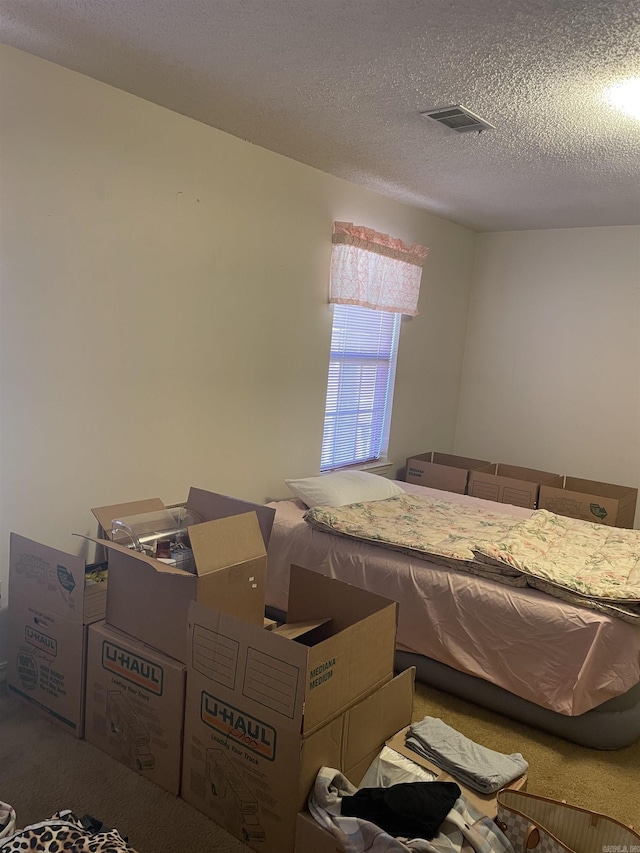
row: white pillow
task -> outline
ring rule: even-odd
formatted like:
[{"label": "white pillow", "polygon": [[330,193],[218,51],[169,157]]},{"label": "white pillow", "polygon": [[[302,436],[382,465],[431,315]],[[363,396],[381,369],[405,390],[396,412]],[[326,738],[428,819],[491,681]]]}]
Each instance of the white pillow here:
[{"label": "white pillow", "polygon": [[381,476],[363,471],[354,470],[350,471],[335,472],[301,479],[286,479],[285,482],[294,495],[311,508],[318,506],[328,506],[335,507],[358,502],[380,500],[402,494],[405,491],[393,482]]}]

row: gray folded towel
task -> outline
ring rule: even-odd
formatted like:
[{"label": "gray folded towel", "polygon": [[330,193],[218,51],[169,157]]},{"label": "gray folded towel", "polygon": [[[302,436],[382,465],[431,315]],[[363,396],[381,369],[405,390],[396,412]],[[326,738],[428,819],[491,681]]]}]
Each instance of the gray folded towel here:
[{"label": "gray folded towel", "polygon": [[406,746],[424,757],[468,787],[485,794],[497,791],[528,771],[529,765],[520,753],[506,755],[477,744],[437,718],[425,717],[421,722],[412,724],[406,737]]}]

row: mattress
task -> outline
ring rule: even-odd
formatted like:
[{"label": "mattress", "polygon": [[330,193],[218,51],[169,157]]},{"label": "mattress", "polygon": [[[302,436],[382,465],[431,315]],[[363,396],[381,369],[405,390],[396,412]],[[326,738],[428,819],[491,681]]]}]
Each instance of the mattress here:
[{"label": "mattress", "polygon": [[398,651],[396,655],[395,667],[400,671],[412,666],[416,666],[416,679],[430,686],[524,723],[528,725],[586,747],[607,750],[621,749],[634,743],[640,736],[640,682],[622,695],[617,696],[578,716],[566,716],[521,698],[496,685],[461,672],[424,656]]},{"label": "mattress", "polygon": [[[276,513],[268,554],[267,603],[270,608],[287,611],[289,565],[296,564],[371,590],[399,602],[397,650],[426,657],[456,671],[480,679],[541,708],[570,717],[579,716],[628,691],[640,682],[640,626],[553,597],[537,589],[512,587],[488,578],[471,575],[446,565],[313,529],[303,518],[306,508],[299,500],[270,502]],[[447,499],[520,518],[531,516],[530,510],[399,482],[406,492]]]}]

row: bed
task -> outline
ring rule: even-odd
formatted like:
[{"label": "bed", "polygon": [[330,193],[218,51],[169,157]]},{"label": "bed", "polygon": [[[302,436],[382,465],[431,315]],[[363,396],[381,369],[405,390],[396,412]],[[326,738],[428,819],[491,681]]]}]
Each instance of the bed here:
[{"label": "bed", "polygon": [[[515,571],[499,581],[489,573],[463,570],[446,557],[430,558],[321,530],[304,519],[309,506],[298,497],[268,504],[277,511],[268,550],[267,605],[274,615],[286,613],[290,564],[296,564],[371,590],[399,602],[396,663],[399,669],[414,664],[420,680],[553,734],[592,748],[617,749],[633,743],[640,735],[640,611],[625,618],[565,600],[523,583]],[[532,510],[392,481],[395,492],[445,501],[487,513],[509,525],[532,517]]]}]

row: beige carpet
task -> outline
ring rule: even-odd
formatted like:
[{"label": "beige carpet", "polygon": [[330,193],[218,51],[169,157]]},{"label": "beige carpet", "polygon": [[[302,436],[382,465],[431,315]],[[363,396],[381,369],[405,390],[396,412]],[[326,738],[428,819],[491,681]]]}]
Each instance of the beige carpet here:
[{"label": "beige carpet", "polygon": [[246,853],[249,849],[184,801],[171,795],[117,762],[87,742],[77,740],[30,708],[8,695],[5,689],[0,689],[0,800],[10,803],[16,809],[18,828],[46,818],[59,809],[69,808],[80,817],[89,814],[116,828],[139,853]]},{"label": "beige carpet", "polygon": [[[19,827],[38,821],[65,807],[80,815],[89,814],[118,829],[140,853],[247,853],[247,848],[194,809],[123,766],[86,742],[76,740],[30,708],[9,697],[5,689],[0,687],[0,800],[11,803],[16,809]],[[622,751],[600,752],[582,748],[540,733],[458,699],[417,684],[413,719],[421,719],[426,715],[439,717],[475,741],[503,752],[521,752],[531,765],[528,790],[561,799],[603,812],[622,821],[640,826],[640,742]]]}]

